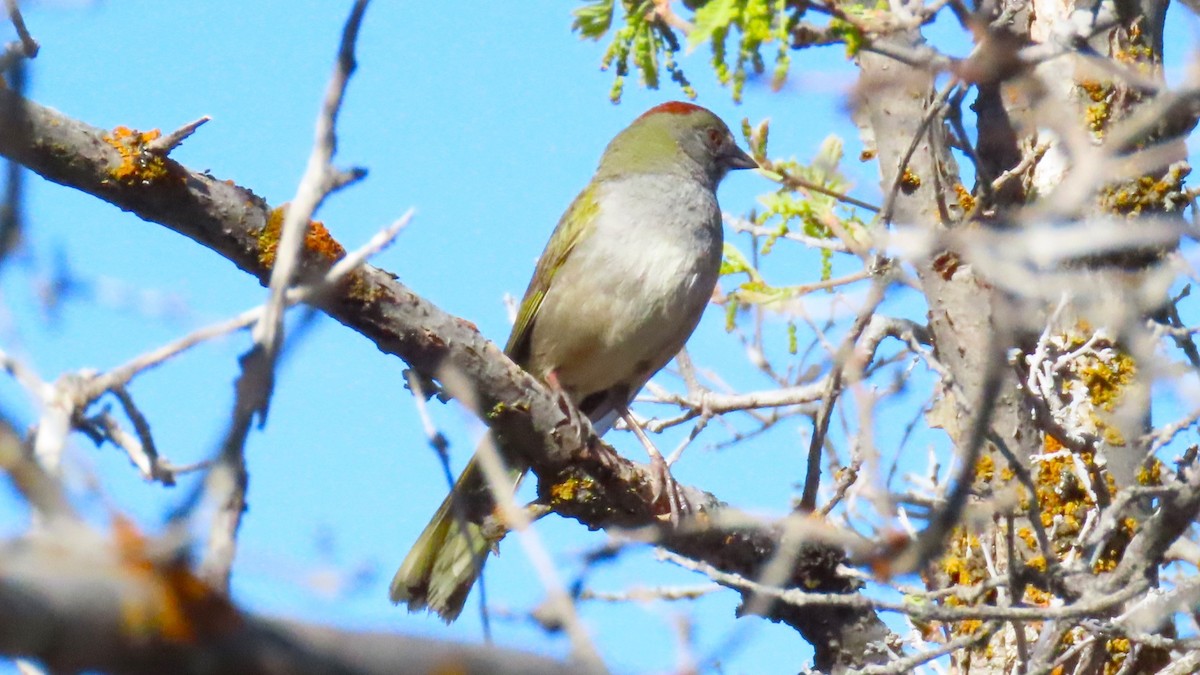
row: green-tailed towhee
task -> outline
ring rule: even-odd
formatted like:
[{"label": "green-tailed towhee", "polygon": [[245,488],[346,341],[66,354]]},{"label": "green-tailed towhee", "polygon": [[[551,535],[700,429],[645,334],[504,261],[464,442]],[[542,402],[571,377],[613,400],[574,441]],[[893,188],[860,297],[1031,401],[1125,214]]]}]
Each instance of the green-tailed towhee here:
[{"label": "green-tailed towhee", "polygon": [[[603,434],[619,416],[628,416],[626,406],[645,383],[677,354],[696,326],[716,284],[722,253],[722,220],[715,190],[729,170],[755,168],[756,162],[738,147],[727,126],[712,112],[690,103],[668,102],[645,112],[608,144],[595,175],[562,216],[536,266],[504,352],[533,375],[563,392],[591,421],[597,433]],[[391,601],[407,603],[409,610],[430,609],[449,622],[457,618],[493,544],[481,526],[496,504],[476,459],[472,459],[405,559],[391,583]],[[526,469],[509,466],[514,485]],[[654,452],[653,461],[665,472],[661,456]]]}]

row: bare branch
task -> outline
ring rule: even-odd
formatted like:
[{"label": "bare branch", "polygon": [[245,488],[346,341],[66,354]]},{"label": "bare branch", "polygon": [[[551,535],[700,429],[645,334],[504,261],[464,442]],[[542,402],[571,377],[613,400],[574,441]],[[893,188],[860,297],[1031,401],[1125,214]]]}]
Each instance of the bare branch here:
[{"label": "bare branch", "polygon": [[146,151],[165,156],[189,137],[202,125],[212,120],[206,115],[183,126],[171,133],[149,141],[146,145]]},{"label": "bare branch", "polygon": [[355,67],[354,47],[368,0],[357,0],[344,27],[336,68],[328,86],[322,111],[318,118],[314,146],[293,202],[284,215],[269,284],[269,298],[263,315],[255,325],[253,336],[256,347],[242,358],[242,371],[238,379],[231,423],[218,460],[210,470],[206,483],[209,499],[217,504],[217,510],[210,527],[210,538],[201,570],[204,577],[217,588],[226,589],[236,546],[236,538],[245,506],[245,494],[248,478],[245,465],[244,447],[253,416],[265,419],[274,383],[274,369],[282,343],[282,324],[287,292],[298,269],[305,231],[312,216],[329,193],[350,183],[351,179],[333,169],[331,163],[336,144],[335,130],[336,120],[349,78]]},{"label": "bare branch", "polygon": [[383,674],[436,672],[450,667],[469,673],[577,673],[579,667],[495,647],[473,647],[390,634],[346,631],[243,614],[220,594],[193,577],[172,541],[143,540],[136,533],[126,532],[125,541],[116,546],[89,532],[69,540],[36,539],[32,541],[0,543],[0,602],[5,608],[5,620],[0,622],[0,653],[38,659],[52,672],[101,671],[126,674],[228,672],[269,675],[343,673]]},{"label": "bare branch", "polygon": [[4,0],[9,19],[16,31],[18,40],[5,46],[4,52],[0,52],[0,73],[7,71],[9,67],[20,59],[31,59],[37,56],[39,49],[37,41],[32,38],[25,24],[18,5],[17,0]]},{"label": "bare branch", "polygon": [[[331,163],[336,147],[336,121],[350,77],[356,66],[354,51],[359,29],[369,0],[356,0],[344,27],[335,70],[328,84],[322,108],[316,124],[315,139],[306,170],[284,218],[275,262],[270,279],[270,299],[267,312],[255,330],[254,341],[266,351],[268,361],[273,364],[280,338],[277,334],[281,329],[284,293],[295,275],[303,240],[303,234],[307,224],[326,197],[335,190],[366,174],[358,171],[354,180],[335,170]],[[260,404],[265,413],[266,400]]]}]

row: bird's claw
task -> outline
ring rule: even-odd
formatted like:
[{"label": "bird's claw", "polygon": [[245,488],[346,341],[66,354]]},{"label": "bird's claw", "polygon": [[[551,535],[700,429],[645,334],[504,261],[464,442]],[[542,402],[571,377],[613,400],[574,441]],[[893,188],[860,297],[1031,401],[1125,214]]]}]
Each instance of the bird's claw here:
[{"label": "bird's claw", "polygon": [[581,445],[589,439],[589,423],[585,421],[585,417],[574,403],[572,403],[571,398],[559,381],[556,372],[550,372],[546,378],[546,383],[554,395],[556,404],[567,419],[559,425],[569,428]]},{"label": "bird's claw", "polygon": [[651,484],[653,504],[657,507],[665,503],[666,515],[673,526],[679,524],[683,517],[691,513],[692,508],[685,495],[681,485],[673,478],[668,464],[661,454],[656,453],[650,457]]}]

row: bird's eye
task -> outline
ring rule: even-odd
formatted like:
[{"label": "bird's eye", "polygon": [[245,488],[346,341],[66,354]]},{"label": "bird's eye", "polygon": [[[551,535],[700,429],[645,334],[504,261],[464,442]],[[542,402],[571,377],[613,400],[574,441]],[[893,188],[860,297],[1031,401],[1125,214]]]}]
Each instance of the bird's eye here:
[{"label": "bird's eye", "polygon": [[721,146],[724,140],[723,135],[718,129],[710,128],[707,132],[707,138],[710,146],[715,149]]}]

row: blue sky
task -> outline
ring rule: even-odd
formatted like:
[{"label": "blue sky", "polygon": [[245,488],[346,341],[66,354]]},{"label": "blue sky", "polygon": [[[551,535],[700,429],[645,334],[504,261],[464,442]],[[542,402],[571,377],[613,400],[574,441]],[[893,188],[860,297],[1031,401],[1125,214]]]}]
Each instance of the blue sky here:
[{"label": "blue sky", "polygon": [[[548,0],[514,3],[376,1],[368,11],[359,44],[359,65],[340,118],[338,164],[368,167],[367,180],[334,196],[318,216],[349,249],[415,206],[417,217],[392,248],[372,260],[442,308],[476,323],[484,334],[502,343],[508,331],[503,294],[520,296],[543,244],[561,212],[588,179],[607,140],[649,105],[681,97],[668,81],[661,91],[644,91],[631,80],[622,105],[608,103],[611,75],[597,70],[605,45],[580,40],[569,31],[573,2]],[[247,443],[252,481],[232,592],[251,611],[470,641],[481,639],[478,617],[470,609],[450,628],[430,616],[410,615],[386,602],[386,581],[446,492],[437,459],[428,448],[401,376],[404,364],[326,318],[321,320],[286,357],[266,428]],[[235,181],[276,204],[291,198],[310,149],[315,117],[350,1],[287,0],[176,2],[35,3],[25,16],[42,49],[32,71],[31,98],[97,126],[173,129],[204,114],[214,119],[171,155],[189,167]],[[1,271],[0,347],[24,355],[46,379],[84,367],[109,368],[195,328],[262,302],[264,289],[220,257],[166,230],[75,192],[32,179],[26,196],[28,238],[19,258]],[[738,628],[745,642],[723,662],[725,672],[792,673],[810,661],[810,649],[793,631],[755,619],[733,620],[736,595],[723,591],[688,605],[584,605],[581,612],[605,658],[618,670],[664,670],[676,663],[675,616],[692,612],[701,656]],[[857,138],[843,110],[855,71],[836,47],[793,54],[795,75],[778,94],[754,82],[740,107],[708,75],[706,47],[682,61],[704,104],[731,123],[772,117],[772,154],[810,158],[828,133],[847,139],[846,171],[859,185],[855,195],[875,200],[875,166],[858,164]],[[206,345],[137,380],[131,390],[151,422],[160,451],[178,464],[210,456],[223,431],[245,334]],[[730,451],[709,449],[728,435],[712,428],[685,455],[675,475],[752,512],[786,513],[809,432],[796,422]],[[152,532],[186,492],[143,483],[122,456],[77,437],[71,455],[75,476],[99,475],[105,496],[80,495],[95,514],[114,502]],[[750,370],[719,310],[712,310],[691,342],[697,360],[740,390],[769,384]],[[520,548],[510,541],[487,567],[490,602],[520,615],[539,603],[543,592]],[[651,561],[649,551],[638,551],[590,576],[592,587],[614,591],[636,584],[701,584],[701,578]],[[605,539],[553,516],[537,525],[566,578],[573,578],[580,553]],[[456,467],[466,461],[482,428],[458,407],[434,405],[431,412],[451,441]],[[62,259],[84,289],[49,318],[36,301],[35,281],[51,274]],[[524,621],[498,618],[494,627],[498,643],[563,655],[565,639],[547,638]],[[719,195],[725,210],[745,214],[771,185],[750,171],[729,178]],[[375,571],[364,588],[329,596],[312,581],[328,569],[345,574],[361,567]],[[796,252],[773,267],[779,283],[814,281],[818,274],[814,256]],[[10,495],[0,493],[0,532],[21,531],[26,513]],[[10,383],[3,382],[5,409],[36,419]],[[639,461],[644,452],[624,434],[608,439]]]}]

